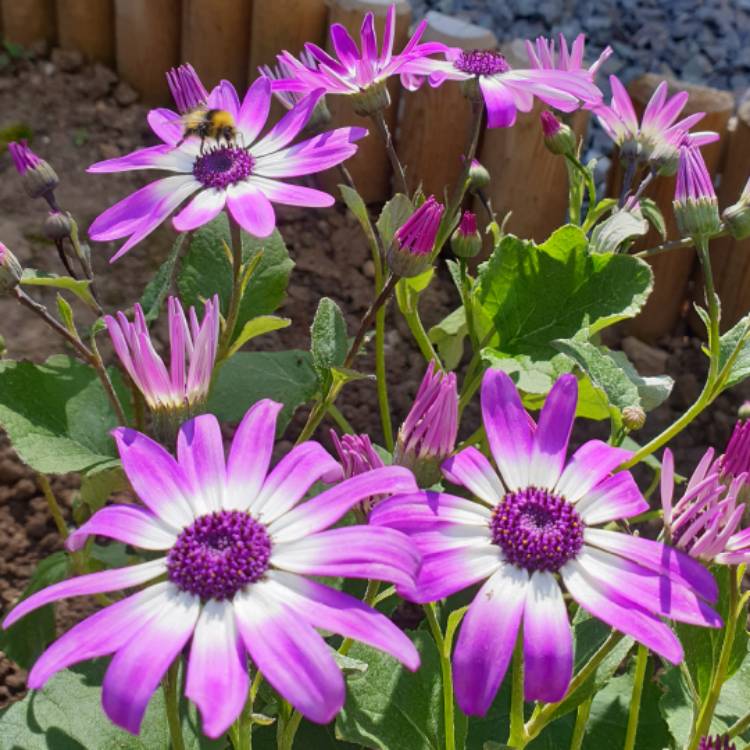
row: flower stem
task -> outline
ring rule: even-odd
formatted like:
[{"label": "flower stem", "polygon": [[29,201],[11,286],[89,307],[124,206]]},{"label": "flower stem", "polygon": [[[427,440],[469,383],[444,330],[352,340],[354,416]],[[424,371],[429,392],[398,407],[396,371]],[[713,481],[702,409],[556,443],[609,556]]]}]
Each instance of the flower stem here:
[{"label": "flower stem", "polygon": [[[372,607],[379,593],[381,582],[373,580],[368,580],[367,586],[363,602],[368,606]],[[345,656],[354,644],[354,639],[347,637],[342,642],[338,650],[338,653]]]},{"label": "flower stem", "polygon": [[743,734],[747,730],[750,728],[750,712],[748,712],[727,730],[727,735],[730,739]]},{"label": "flower stem", "polygon": [[385,445],[388,450],[392,452],[394,444],[393,429],[391,420],[388,393],[385,351],[385,307],[383,306],[377,311],[375,319],[375,357],[376,383],[379,409]]},{"label": "flower stem", "polygon": [[459,261],[459,265],[461,285],[461,293],[465,314],[467,328],[472,347],[472,351],[475,352],[479,349],[479,342],[475,326],[472,296],[472,284],[468,272],[468,265],[466,259],[462,258]]},{"label": "flower stem", "polygon": [[581,750],[590,713],[590,711],[594,696],[592,695],[580,704],[577,709],[576,720],[574,727],[573,734],[571,738],[570,750]]},{"label": "flower stem", "polygon": [[713,673],[710,687],[694,725],[688,750],[696,750],[702,737],[708,734],[715,709],[717,705],[723,685],[727,678],[727,674],[734,645],[736,631],[739,618],[742,614],[742,609],[739,605],[739,583],[738,566],[730,566],[729,596],[727,621],[724,630],[724,636],[718,663]]},{"label": "flower stem", "polygon": [[37,476],[37,482],[44,496],[58,532],[63,541],[67,539],[69,535],[69,531],[62,514],[62,512],[53,491],[49,480],[46,475],[39,473]]},{"label": "flower stem", "polygon": [[455,750],[456,746],[455,739],[455,715],[452,666],[450,656],[450,646],[446,644],[441,628],[436,615],[434,604],[429,604],[424,606],[427,621],[438,650],[441,669],[445,734],[445,750]]},{"label": "flower stem", "polygon": [[703,270],[706,300],[709,314],[709,350],[710,356],[708,381],[713,383],[718,371],[720,351],[720,308],[719,299],[715,290],[707,237],[701,236],[696,241]]},{"label": "flower stem", "polygon": [[520,750],[526,747],[530,739],[525,727],[524,702],[524,678],[523,655],[523,640],[520,630],[514,648],[512,663],[511,700],[510,715],[510,729],[507,744],[511,747]]},{"label": "flower stem", "polygon": [[242,247],[241,228],[233,218],[228,214],[232,248],[232,286],[230,300],[224,330],[222,334],[217,357],[217,363],[225,359],[230,348],[233,336],[237,323],[242,295]]},{"label": "flower stem", "polygon": [[403,316],[419,348],[422,355],[427,362],[434,361],[442,370],[442,365],[438,356],[421,321],[418,309],[411,311],[402,310]]},{"label": "flower stem", "polygon": [[185,750],[185,745],[183,739],[179,703],[179,658],[172,663],[164,679],[164,684],[165,706],[171,741],[171,750]]},{"label": "flower stem", "polygon": [[639,643],[636,660],[636,668],[630,706],[624,750],[635,750],[637,733],[645,675],[649,653],[647,648]]},{"label": "flower stem", "polygon": [[399,191],[408,196],[409,190],[405,171],[396,151],[388,124],[387,124],[382,108],[371,115],[373,121],[385,145],[388,156],[394,173],[397,179]]}]

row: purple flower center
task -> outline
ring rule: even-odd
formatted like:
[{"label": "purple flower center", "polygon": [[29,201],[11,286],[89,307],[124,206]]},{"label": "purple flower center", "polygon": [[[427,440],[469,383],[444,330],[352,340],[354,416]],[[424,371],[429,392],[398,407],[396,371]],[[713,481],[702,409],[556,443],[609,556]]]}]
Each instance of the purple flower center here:
[{"label": "purple flower center", "polygon": [[506,72],[511,69],[505,58],[501,53],[490,50],[472,50],[470,51],[463,51],[454,62],[454,67],[463,72],[478,76],[483,75],[493,75]]},{"label": "purple flower center", "polygon": [[206,187],[220,189],[225,189],[231,185],[245,180],[252,173],[253,158],[246,150],[238,147],[223,146],[215,148],[201,155],[196,159],[193,169],[194,176]]},{"label": "purple flower center", "polygon": [[213,599],[222,600],[231,598],[246,585],[258,581],[267,569],[271,551],[271,540],[264,526],[247,513],[240,511],[219,511],[199,518],[182,532],[167,556],[168,579],[181,589],[198,596],[203,600]]},{"label": "purple flower center", "polygon": [[557,571],[567,562],[575,557],[582,548],[584,527],[579,515],[572,505],[563,498],[537,487],[529,487],[519,491],[507,493],[494,510],[490,526],[494,543],[500,546],[509,562],[529,571]]}]

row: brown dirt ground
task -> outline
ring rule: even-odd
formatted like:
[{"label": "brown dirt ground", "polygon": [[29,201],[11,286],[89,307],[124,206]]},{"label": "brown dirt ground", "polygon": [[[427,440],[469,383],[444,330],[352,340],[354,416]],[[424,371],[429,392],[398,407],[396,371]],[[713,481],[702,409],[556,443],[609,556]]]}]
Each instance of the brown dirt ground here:
[{"label": "brown dirt ground", "polygon": [[[75,55],[54,51],[51,58],[19,63],[14,69],[0,73],[0,130],[23,123],[32,129],[34,149],[53,164],[61,178],[57,200],[75,215],[84,231],[96,214],[145,182],[144,174],[90,175],[84,171],[89,164],[154,142],[144,118],[145,109],[133,102],[133,92],[102,66],[83,66]],[[370,301],[372,281],[368,250],[355,221],[338,208],[325,211],[280,210],[279,224],[296,265],[281,314],[294,319],[293,327],[259,340],[259,349],[309,347],[309,328],[320,296],[327,295],[340,303],[352,332]],[[62,547],[32,472],[20,464],[5,436],[0,437],[0,612],[5,612],[20,594],[39,559]],[[31,203],[23,191],[7,154],[0,154],[0,238],[27,266],[61,272],[54,248],[41,237],[40,226],[45,216],[42,202]],[[684,323],[680,331],[637,359],[644,374],[666,371],[676,379],[675,391],[668,404],[649,415],[648,424],[637,437],[643,440],[657,433],[693,402],[698,393],[705,368],[698,341],[690,337]],[[110,311],[131,305],[165,256],[173,233],[166,225],[111,268],[107,261],[113,247],[99,245],[92,248],[98,285],[104,308]],[[402,319],[391,310],[386,344],[395,424],[407,412],[423,371],[423,362]],[[725,395],[673,443],[681,470],[688,471],[708,444],[724,447],[743,393]],[[61,348],[54,335],[11,300],[0,300],[0,332],[6,339],[8,356],[40,361]],[[348,386],[338,404],[355,427],[380,439],[374,384],[362,381]],[[421,303],[426,326],[432,325],[456,306],[456,295],[449,280],[441,274]],[[0,706],[21,696],[25,689],[23,672],[0,653]],[[56,477],[52,485],[67,515],[78,487],[76,477]],[[64,629],[91,608],[89,603],[59,606],[58,622]],[[578,426],[575,441],[604,433],[604,426],[589,423]],[[463,432],[470,433],[477,426],[478,409],[467,411]],[[300,412],[286,435],[295,436],[306,416]],[[615,332],[609,344],[618,346],[621,336]],[[292,444],[288,439],[278,446],[282,452]],[[363,360],[365,369],[373,363]]]}]

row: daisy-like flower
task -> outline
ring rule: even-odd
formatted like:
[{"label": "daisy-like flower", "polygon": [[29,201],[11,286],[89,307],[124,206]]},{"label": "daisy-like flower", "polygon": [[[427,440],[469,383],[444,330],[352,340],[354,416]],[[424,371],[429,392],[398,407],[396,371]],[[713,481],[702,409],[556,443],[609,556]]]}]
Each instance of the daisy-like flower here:
[{"label": "daisy-like flower", "polygon": [[489,128],[513,126],[518,111],[527,112],[533,108],[535,97],[560,111],[571,112],[585,105],[593,106],[601,103],[602,93],[592,81],[588,71],[539,68],[513,70],[503,54],[492,50],[463,50],[459,48],[448,48],[444,54],[444,59],[424,58],[407,63],[402,70],[402,83],[409,89],[415,89],[427,78],[431,86],[437,87],[447,80],[462,81],[470,88],[468,92],[474,99],[481,95],[487,108],[487,123]]},{"label": "daisy-like flower", "polygon": [[712,236],[721,230],[721,223],[718,208],[718,203],[712,180],[700,150],[697,146],[685,144],[680,147],[678,169],[673,207],[678,228],[682,237],[695,236]]},{"label": "daisy-like flower", "polygon": [[455,372],[445,373],[436,368],[434,362],[430,362],[408,414],[399,430],[394,455],[394,463],[411,468],[421,486],[431,486],[440,479],[440,465],[454,449],[458,430],[458,397]]},{"label": "daisy-like flower", "polygon": [[488,370],[483,380],[481,399],[485,431],[499,474],[477,448],[468,447],[443,463],[443,473],[450,482],[464,487],[475,496],[475,501],[444,493],[422,492],[391,498],[375,506],[370,521],[409,533],[424,558],[414,589],[401,591],[416,602],[432,602],[484,581],[462,622],[453,658],[457,702],[466,714],[483,715],[490,706],[506,672],[519,632],[522,628],[526,700],[558,702],[567,691],[573,669],[573,640],[562,588],[588,613],[638,640],[672,663],[682,661],[684,651],[672,630],[660,617],[718,627],[722,621],[706,602],[717,600],[717,585],[708,571],[693,559],[658,542],[595,526],[643,513],[648,507],[629,471],[614,472],[632,453],[596,440],[582,445],[566,463],[566,454],[577,403],[577,382],[570,374],[557,379],[534,426],[511,379],[504,372]]},{"label": "daisy-like flower", "polygon": [[416,276],[424,272],[430,264],[430,258],[445,208],[445,207],[432,196],[420,205],[403,225],[396,230],[393,240],[386,254],[386,259],[390,269],[397,276],[405,278]]},{"label": "daisy-like flower", "polygon": [[688,101],[688,92],[681,91],[668,98],[668,84],[663,80],[657,87],[646,106],[640,124],[630,96],[622,82],[613,74],[610,79],[612,97],[610,105],[601,104],[594,109],[600,124],[626,157],[650,163],[652,167],[665,173],[674,173],[679,147],[684,143],[696,146],[701,146],[718,140],[719,135],[711,131],[689,133],[690,129],[704,117],[705,113],[700,112],[689,115],[681,120],[677,119]]},{"label": "daisy-like flower", "polygon": [[190,308],[187,317],[177,297],[170,297],[168,303],[170,346],[170,359],[169,370],[154,348],[144,314],[140,304],[134,306],[134,321],[130,322],[121,311],[116,317],[106,316],[105,321],[116,352],[126,370],[145,398],[150,408],[155,411],[180,411],[193,408],[205,402],[208,396],[217,350],[219,334],[219,299],[217,295],[206,302],[203,322],[199,323],[194,307]]},{"label": "daisy-like flower", "polygon": [[746,471],[736,474],[728,472],[726,466],[726,455],[714,459],[714,451],[711,447],[706,452],[694,471],[680,500],[674,504],[674,460],[670,449],[665,450],[662,464],[661,493],[664,525],[675,547],[700,560],[730,565],[735,565],[750,562],[750,528],[739,531],[746,506],[738,500],[739,494],[748,478]]},{"label": "daisy-like flower", "polygon": [[368,115],[388,107],[391,101],[386,84],[389,77],[401,72],[406,64],[445,50],[445,45],[435,42],[419,44],[427,24],[423,19],[418,25],[409,41],[400,53],[394,54],[393,49],[396,26],[396,5],[391,5],[386,14],[382,48],[378,50],[378,41],[372,11],[366,14],[361,27],[359,48],[345,27],[335,22],[329,29],[335,58],[314,43],[305,44],[306,57],[296,58],[285,50],[277,59],[291,75],[276,82],[273,88],[293,92],[309,92],[322,87],[327,94],[351,95],[354,110],[359,114]]},{"label": "daisy-like flower", "polygon": [[[147,236],[187,199],[198,193],[172,220],[174,228],[180,232],[193,230],[210,221],[226,206],[231,217],[248,232],[259,237],[269,236],[275,228],[275,215],[272,203],[311,207],[325,207],[334,204],[334,197],[319,190],[284,182],[283,179],[319,172],[341,163],[356,152],[355,142],[366,135],[366,129],[348,127],[336,129],[290,146],[294,138],[304,129],[323,91],[311,92],[299,102],[264,136],[258,139],[270,112],[271,81],[261,77],[252,84],[241,103],[231,82],[223,81],[206,97],[205,107],[227,111],[235,122],[236,138],[232,143],[215,142],[203,150],[198,137],[185,137],[179,114],[167,109],[155,109],[148,114],[148,122],[163,144],[138,150],[125,156],[100,162],[88,167],[90,172],[115,172],[142,169],[154,169],[177,173],[149,184],[108,209],[95,220],[88,231],[93,240],[106,241],[128,238],[111,260],[116,260]],[[183,65],[179,76],[173,73],[172,86],[180,110],[192,103],[200,103],[203,86],[192,71]]]},{"label": "daisy-like flower", "polygon": [[328,529],[356,503],[374,490],[385,495],[415,488],[413,477],[404,467],[381,468],[344,481],[301,505],[300,501],[315,481],[340,479],[341,467],[316,441],[295,446],[269,473],[277,415],[282,405],[265,399],[248,411],[235,436],[226,463],[218,420],[205,414],[182,426],[177,443],[177,459],[148,437],[131,429],[118,428],[114,433],[126,475],[146,508],[128,504],[105,507],[68,538],[69,549],[80,549],[90,536],[104,536],[162,555],[142,564],[80,576],[51,586],[22,601],[5,619],[4,628],[45,604],[67,597],[138,587],[138,591],[75,625],[39,658],[28,676],[29,687],[39,689],[58,671],[83,660],[114,654],[103,682],[102,707],[114,723],[137,734],[149,699],[167,670],[189,642],[185,692],[201,711],[205,735],[220,737],[243,710],[248,691],[247,657],[282,696],[311,721],[326,723],[343,707],[346,685],[330,649],[315,627],[360,640],[393,655],[414,671],[420,662],[412,642],[381,613],[307,576],[372,577],[408,586],[420,560],[409,539],[399,532],[365,525]]},{"label": "daisy-like flower", "polygon": [[556,53],[554,40],[539,36],[533,44],[529,39],[525,43],[528,58],[531,68],[549,70],[561,70],[571,72],[585,71],[593,81],[593,79],[603,64],[611,55],[613,51],[609,45],[605,48],[595,62],[586,69],[584,65],[585,43],[585,36],[582,32],[575,38],[569,50],[567,42],[563,34],[558,35],[559,49]]}]

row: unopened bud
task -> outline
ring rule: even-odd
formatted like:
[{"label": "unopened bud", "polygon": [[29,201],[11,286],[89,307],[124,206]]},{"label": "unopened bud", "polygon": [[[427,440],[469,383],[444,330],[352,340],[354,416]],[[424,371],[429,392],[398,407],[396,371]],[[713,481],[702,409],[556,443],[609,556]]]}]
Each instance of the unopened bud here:
[{"label": "unopened bud", "polygon": [[8,148],[17,170],[23,181],[24,188],[29,196],[33,198],[43,197],[52,193],[59,183],[59,179],[54,169],[45,161],[37,156],[28,146],[26,140],[8,143]]},{"label": "unopened bud", "polygon": [[746,420],[750,419],[750,401],[745,401],[739,408],[737,413],[740,420]]},{"label": "unopened bud", "polygon": [[710,237],[722,230],[715,191],[704,160],[698,147],[685,145],[680,148],[680,154],[675,195],[673,204],[677,226],[682,237]]},{"label": "unopened bud", "polygon": [[623,423],[627,429],[632,431],[641,429],[644,425],[646,420],[646,413],[640,406],[630,406],[624,408],[622,412]]},{"label": "unopened bud", "polygon": [[386,257],[389,268],[397,277],[408,278],[417,276],[424,272],[431,265],[431,255],[444,210],[444,206],[438,202],[432,196],[424,202],[396,232]]},{"label": "unopened bud", "polygon": [[477,189],[483,189],[489,186],[491,179],[489,171],[477,160],[473,158],[469,170],[469,178],[471,187]]},{"label": "unopened bud", "polygon": [[22,274],[22,267],[13,253],[2,243],[0,243],[0,295],[6,295],[14,289],[19,284]]},{"label": "unopened bud", "polygon": [[727,208],[722,212],[722,217],[731,235],[736,239],[741,240],[750,236],[750,201],[746,201],[741,198],[738,202]]},{"label": "unopened bud", "polygon": [[466,259],[473,258],[480,252],[482,245],[482,241],[481,236],[477,229],[476,216],[472,211],[465,211],[457,228],[453,233],[451,237],[451,248],[456,257]]},{"label": "unopened bud", "polygon": [[71,235],[72,228],[72,224],[68,215],[59,211],[54,211],[49,213],[43,225],[43,230],[46,237],[54,242],[67,238]]},{"label": "unopened bud", "polygon": [[355,94],[350,94],[350,100],[355,113],[362,116],[371,116],[389,107],[391,103],[391,99],[386,80],[382,79],[366,87],[366,88]]},{"label": "unopened bud", "polygon": [[546,110],[541,112],[540,117],[544,138],[545,145],[550,152],[557,155],[574,155],[577,148],[576,137],[571,128],[566,124],[560,121],[549,111]]}]

